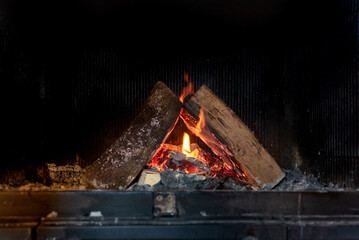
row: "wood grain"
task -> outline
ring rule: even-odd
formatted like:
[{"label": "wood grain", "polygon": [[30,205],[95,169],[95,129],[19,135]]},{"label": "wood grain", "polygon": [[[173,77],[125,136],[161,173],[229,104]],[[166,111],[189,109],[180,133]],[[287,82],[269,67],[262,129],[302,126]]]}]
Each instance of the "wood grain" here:
[{"label": "wood grain", "polygon": [[281,169],[273,158],[258,141],[252,132],[240,118],[220,99],[206,86],[204,84],[191,98],[185,105],[185,109],[192,115],[198,115],[200,108],[202,108],[204,112],[207,127],[215,134],[222,143],[226,145],[231,152],[232,152],[236,162],[245,173],[248,180],[250,180],[253,186],[267,189],[271,189],[284,178],[284,174]]}]

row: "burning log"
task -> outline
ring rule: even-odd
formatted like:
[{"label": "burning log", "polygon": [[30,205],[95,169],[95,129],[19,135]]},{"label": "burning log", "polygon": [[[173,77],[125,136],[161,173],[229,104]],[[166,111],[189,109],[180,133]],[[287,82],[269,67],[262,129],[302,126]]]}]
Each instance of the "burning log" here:
[{"label": "burning log", "polygon": [[[203,85],[191,98],[188,102],[186,102],[184,107],[192,116],[198,116],[202,107],[205,117],[206,125],[212,133],[217,136],[224,145],[226,145],[233,154],[234,159],[236,163],[244,173],[246,178],[254,187],[258,187],[268,189],[272,188],[283,179],[284,175],[281,169],[273,158],[263,147],[258,141],[252,132],[230,108],[210,90],[207,86]],[[203,131],[198,134],[201,139],[201,134],[208,134],[208,131]]]},{"label": "burning log", "polygon": [[174,93],[162,82],[157,82],[151,92],[138,117],[136,117],[127,130],[91,165],[86,168],[85,176],[89,184],[97,188],[115,189],[120,186],[127,187],[133,181],[144,166],[150,161],[161,144],[167,137],[173,128],[178,117],[182,104]]},{"label": "burning log", "polygon": [[[194,117],[191,116],[187,111],[182,108],[181,111],[180,116],[183,121],[188,129],[194,134],[202,140],[212,151],[218,158],[214,161],[210,161],[210,164],[213,170],[216,170],[217,173],[220,172],[225,173],[225,175],[236,176],[244,183],[248,182],[248,180],[243,172],[233,161],[233,155],[227,147],[220,142],[214,134],[205,127],[205,122],[202,108],[199,115],[199,121],[197,122]],[[222,159],[223,165],[218,168],[218,163],[222,162],[218,159]],[[220,177],[223,174],[215,174]]]}]

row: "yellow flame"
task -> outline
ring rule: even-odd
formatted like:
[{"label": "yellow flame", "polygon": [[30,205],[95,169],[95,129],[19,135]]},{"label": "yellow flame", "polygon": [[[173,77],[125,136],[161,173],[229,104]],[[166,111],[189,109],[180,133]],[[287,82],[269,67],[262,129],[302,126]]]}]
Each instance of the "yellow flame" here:
[{"label": "yellow flame", "polygon": [[183,138],[182,153],[185,154],[187,158],[188,157],[198,158],[199,154],[199,150],[197,149],[196,149],[193,151],[191,151],[191,147],[190,138],[188,134],[186,133],[185,132]]},{"label": "yellow flame", "polygon": [[190,139],[188,134],[186,133],[185,132],[183,138],[182,153],[184,154],[188,157],[190,157],[191,150],[190,147]]}]

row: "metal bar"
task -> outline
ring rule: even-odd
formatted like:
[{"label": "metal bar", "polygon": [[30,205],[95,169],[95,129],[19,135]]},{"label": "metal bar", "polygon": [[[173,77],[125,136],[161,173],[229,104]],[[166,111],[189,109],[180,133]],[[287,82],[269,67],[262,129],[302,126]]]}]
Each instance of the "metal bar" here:
[{"label": "metal bar", "polygon": [[[224,191],[178,192],[117,192],[96,191],[88,192],[0,192],[0,238],[7,236],[2,229],[32,229],[32,239],[152,239],[325,239],[356,239],[359,232],[359,192],[246,192]],[[170,215],[155,214],[156,196],[165,196],[166,193],[175,196],[175,206],[178,214]],[[91,212],[102,212],[96,217],[91,217]],[[55,216],[46,216],[53,211],[57,212]]]}]

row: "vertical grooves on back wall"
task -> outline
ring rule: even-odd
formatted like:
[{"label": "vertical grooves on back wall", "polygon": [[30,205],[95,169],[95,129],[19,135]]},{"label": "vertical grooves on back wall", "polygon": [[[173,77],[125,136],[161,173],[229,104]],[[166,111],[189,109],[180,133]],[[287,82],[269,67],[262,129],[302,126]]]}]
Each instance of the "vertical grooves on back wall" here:
[{"label": "vertical grooves on back wall", "polygon": [[[273,50],[269,47],[247,43],[236,50],[236,54],[231,56],[178,56],[174,57],[146,56],[123,56],[119,49],[87,49],[82,52],[79,65],[71,78],[72,89],[71,94],[66,100],[72,108],[71,121],[73,125],[76,151],[87,164],[95,160],[128,126],[140,109],[155,82],[162,81],[166,84],[179,96],[184,85],[184,72],[187,72],[196,89],[205,84],[213,90],[252,130],[263,145],[275,158],[280,165],[284,166],[296,157],[290,148],[297,148],[304,162],[303,166],[306,171],[320,173],[322,182],[339,181],[348,185],[358,185],[358,165],[359,159],[358,144],[358,61],[358,7],[356,1],[350,1],[350,5],[344,4],[340,5],[342,13],[339,24],[341,32],[330,38],[323,37],[323,42],[287,49]],[[47,110],[56,105],[56,84],[48,82],[46,88],[49,98]],[[344,51],[338,53],[338,43]],[[288,143],[286,139],[291,139],[294,143]],[[320,63],[315,65],[310,62]]]}]

